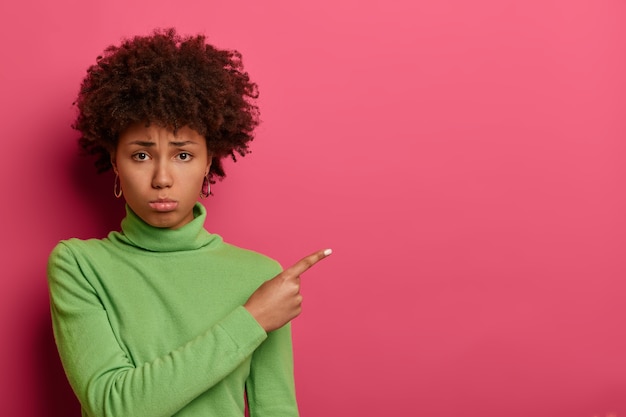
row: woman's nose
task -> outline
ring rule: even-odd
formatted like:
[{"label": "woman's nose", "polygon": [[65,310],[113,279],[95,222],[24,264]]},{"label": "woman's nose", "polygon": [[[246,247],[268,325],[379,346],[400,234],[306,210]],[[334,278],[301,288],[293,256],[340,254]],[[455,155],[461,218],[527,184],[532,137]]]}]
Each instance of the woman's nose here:
[{"label": "woman's nose", "polygon": [[152,184],[153,188],[161,189],[162,188],[169,188],[172,184],[172,176],[170,171],[166,163],[158,163],[155,167],[154,176],[153,174]]}]

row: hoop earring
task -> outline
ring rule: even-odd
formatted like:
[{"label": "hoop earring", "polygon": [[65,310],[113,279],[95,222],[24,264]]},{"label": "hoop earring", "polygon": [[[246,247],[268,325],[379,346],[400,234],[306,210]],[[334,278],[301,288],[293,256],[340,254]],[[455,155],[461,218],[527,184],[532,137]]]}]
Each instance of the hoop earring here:
[{"label": "hoop earring", "polygon": [[122,190],[120,185],[118,181],[119,179],[119,177],[117,173],[114,181],[114,195],[116,198],[120,198],[122,195]]},{"label": "hoop earring", "polygon": [[200,197],[204,199],[204,198],[208,197],[211,193],[210,186],[210,182],[207,175],[204,179],[200,195]]}]

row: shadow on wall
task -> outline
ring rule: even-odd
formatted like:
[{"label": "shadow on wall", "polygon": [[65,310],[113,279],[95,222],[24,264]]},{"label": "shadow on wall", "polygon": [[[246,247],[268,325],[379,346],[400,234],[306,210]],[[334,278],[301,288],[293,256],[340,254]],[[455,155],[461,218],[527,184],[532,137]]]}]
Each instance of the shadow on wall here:
[{"label": "shadow on wall", "polygon": [[114,195],[114,186],[115,176],[112,169],[98,174],[94,164],[95,158],[90,156],[79,156],[73,158],[68,165],[68,182],[72,183],[77,195],[81,196],[81,205],[86,212],[83,216],[92,220],[85,232],[84,238],[97,237],[105,237],[111,230],[120,230],[120,223],[125,214],[125,201],[123,197],[117,199]]}]

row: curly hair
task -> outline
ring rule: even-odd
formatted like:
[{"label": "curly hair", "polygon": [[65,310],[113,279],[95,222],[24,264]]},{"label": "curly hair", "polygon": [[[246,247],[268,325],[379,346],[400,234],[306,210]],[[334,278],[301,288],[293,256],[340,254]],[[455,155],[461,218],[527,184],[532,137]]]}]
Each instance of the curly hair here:
[{"label": "curly hair", "polygon": [[179,36],[174,28],[154,30],[151,36],[139,36],[123,40],[120,46],[111,45],[97,59],[97,63],[88,69],[75,104],[79,112],[72,127],[80,132],[79,145],[83,153],[96,156],[96,167],[100,173],[111,168],[110,154],[115,151],[120,134],[133,123],[155,124],[175,130],[187,125],[205,137],[208,149],[213,155],[209,176],[212,183],[214,177],[222,179],[225,175],[221,159],[229,155],[236,162],[236,154],[243,156],[250,152],[248,147],[259,120],[259,111],[254,101],[258,96],[258,89],[244,70],[240,52],[232,50],[220,50],[205,42],[205,35]]}]

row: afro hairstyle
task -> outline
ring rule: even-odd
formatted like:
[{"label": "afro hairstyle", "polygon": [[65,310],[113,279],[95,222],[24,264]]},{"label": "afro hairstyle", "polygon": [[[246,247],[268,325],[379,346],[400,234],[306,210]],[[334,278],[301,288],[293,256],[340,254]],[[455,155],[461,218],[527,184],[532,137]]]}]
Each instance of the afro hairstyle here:
[{"label": "afro hairstyle", "polygon": [[258,96],[258,89],[244,70],[240,52],[233,50],[220,50],[207,43],[204,35],[180,36],[174,28],[154,30],[150,36],[137,36],[123,40],[120,46],[110,45],[87,71],[75,103],[78,109],[78,115],[72,127],[81,133],[79,144],[82,153],[96,156],[95,166],[100,173],[111,168],[110,154],[115,151],[120,134],[131,125],[137,123],[154,124],[175,130],[187,125],[205,137],[208,149],[213,155],[209,176],[211,183],[226,176],[221,161],[223,157],[230,156],[236,162],[236,154],[243,156],[249,152],[249,143],[253,138],[253,131],[259,123],[259,110],[254,101]]}]

